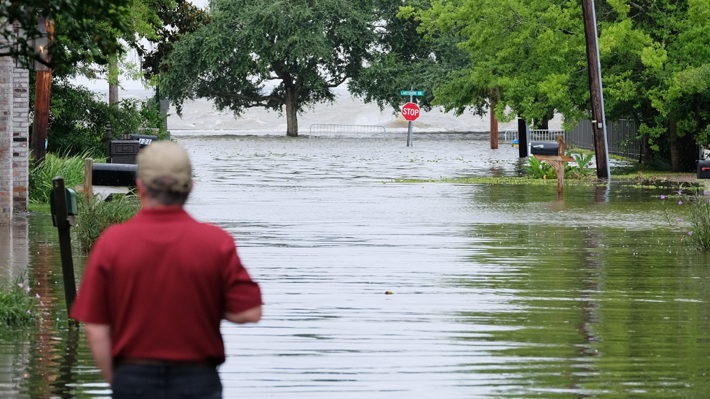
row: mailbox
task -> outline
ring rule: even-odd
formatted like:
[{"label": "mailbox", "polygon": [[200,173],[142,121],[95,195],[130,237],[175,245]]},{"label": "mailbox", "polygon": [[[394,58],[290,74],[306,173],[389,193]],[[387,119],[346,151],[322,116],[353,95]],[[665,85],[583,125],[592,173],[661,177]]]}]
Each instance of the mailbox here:
[{"label": "mailbox", "polygon": [[111,155],[113,163],[124,164],[135,164],[137,155],[140,147],[138,140],[115,140],[111,142]]},{"label": "mailbox", "polygon": [[559,155],[559,144],[552,142],[531,142],[531,155],[549,155],[554,156]]},{"label": "mailbox", "polygon": [[[75,190],[69,188],[65,188],[66,197],[67,213],[69,216],[78,214],[78,208],[77,195]],[[52,215],[56,215],[56,208],[54,196],[53,194],[50,198],[50,209]]]},{"label": "mailbox", "polygon": [[695,162],[697,162],[697,179],[710,179],[710,160],[700,160]]},{"label": "mailbox", "polygon": [[99,186],[135,186],[137,165],[133,164],[126,164],[114,163],[110,164],[94,163],[92,167],[92,185]]}]

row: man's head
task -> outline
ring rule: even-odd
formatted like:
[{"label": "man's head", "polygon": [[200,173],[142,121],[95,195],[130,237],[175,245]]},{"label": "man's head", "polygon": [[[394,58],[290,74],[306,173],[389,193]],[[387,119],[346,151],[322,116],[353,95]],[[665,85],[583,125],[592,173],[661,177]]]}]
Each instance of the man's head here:
[{"label": "man's head", "polygon": [[183,206],[192,188],[191,171],[191,164],[187,152],[178,144],[168,141],[159,141],[147,146],[140,151],[137,157],[137,183],[143,206]]}]

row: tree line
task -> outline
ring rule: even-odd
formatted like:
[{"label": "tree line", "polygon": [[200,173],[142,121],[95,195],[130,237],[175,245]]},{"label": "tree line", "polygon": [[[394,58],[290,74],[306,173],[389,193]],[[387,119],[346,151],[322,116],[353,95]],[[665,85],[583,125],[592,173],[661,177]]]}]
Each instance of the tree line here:
[{"label": "tree line", "polygon": [[[334,88],[345,84],[352,94],[396,112],[406,101],[398,92],[413,85],[426,91],[420,105],[426,109],[437,105],[457,115],[467,112],[484,115],[493,101],[497,118],[505,122],[520,116],[541,127],[556,113],[563,115],[565,127],[570,128],[591,113],[581,5],[578,0],[213,0],[207,9],[201,9],[184,0],[34,0],[33,7],[57,20],[53,61],[61,74],[95,73],[96,65],[105,65],[111,57],[134,47],[143,57],[142,78],[160,86],[161,94],[170,99],[180,114],[186,100],[208,98],[221,110],[229,109],[238,115],[249,107],[262,107],[286,113],[288,136],[298,136],[298,113],[318,103],[335,101]],[[668,159],[673,170],[692,170],[698,146],[707,144],[710,131],[710,0],[608,0],[595,3],[607,120],[635,119],[645,148],[643,162],[658,163]],[[30,14],[21,12],[4,2],[0,10],[6,18],[31,22]],[[22,56],[22,45],[6,51],[14,56]],[[29,22],[27,32],[34,33]]]}]

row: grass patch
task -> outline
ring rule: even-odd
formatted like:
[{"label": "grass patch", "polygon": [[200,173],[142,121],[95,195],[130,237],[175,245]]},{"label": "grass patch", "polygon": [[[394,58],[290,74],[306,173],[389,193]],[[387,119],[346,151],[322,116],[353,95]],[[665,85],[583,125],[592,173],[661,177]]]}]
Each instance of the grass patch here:
[{"label": "grass patch", "polygon": [[[706,252],[710,250],[710,199],[708,198],[707,191],[696,187],[687,187],[681,186],[677,195],[667,196],[661,196],[663,203],[665,216],[667,221],[672,228],[681,231],[681,240],[700,251]],[[669,206],[678,207],[684,210],[685,216],[679,219],[675,216],[672,216],[668,209]]]},{"label": "grass patch", "polygon": [[[59,176],[64,178],[66,188],[72,188],[84,182],[84,159],[93,157],[91,153],[84,153],[77,156],[63,157],[49,152],[42,163],[38,165],[31,164],[29,175],[29,201],[35,203],[49,203],[53,188],[52,182],[53,178]],[[105,163],[105,158],[95,158],[94,163]]]},{"label": "grass patch", "polygon": [[96,241],[106,228],[112,225],[125,222],[134,216],[140,208],[140,201],[135,195],[114,195],[114,199],[110,202],[106,202],[99,200],[95,197],[87,201],[80,197],[78,207],[79,213],[76,220],[78,225],[75,229],[77,238],[82,248],[87,252],[91,250]]},{"label": "grass patch", "polygon": [[31,325],[33,323],[36,311],[35,299],[30,295],[28,283],[25,283],[25,276],[24,274],[10,281],[6,281],[0,284],[0,326],[11,327],[23,327]]},{"label": "grass patch", "polygon": [[46,214],[51,214],[50,204],[48,203],[29,202],[28,205],[28,210],[34,212]]},{"label": "grass patch", "polygon": [[[385,183],[449,183],[472,184],[508,185],[557,185],[557,179],[535,179],[523,176],[525,177],[478,177],[456,178],[444,178],[436,180],[432,179],[427,180],[411,179],[394,180],[389,182],[382,182]],[[597,182],[597,178],[586,178],[588,179],[576,180],[565,180],[566,184],[568,182],[574,184],[591,185]]]}]

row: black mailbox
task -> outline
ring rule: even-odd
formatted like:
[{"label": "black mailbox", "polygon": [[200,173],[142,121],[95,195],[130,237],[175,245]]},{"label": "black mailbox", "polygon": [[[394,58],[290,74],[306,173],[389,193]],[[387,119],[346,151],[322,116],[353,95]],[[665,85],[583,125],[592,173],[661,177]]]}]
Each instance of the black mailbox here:
[{"label": "black mailbox", "polygon": [[559,144],[552,142],[531,142],[531,155],[550,155],[554,156],[559,155]]},{"label": "black mailbox", "polygon": [[132,134],[130,135],[133,140],[137,140],[141,149],[148,145],[149,145],[153,142],[158,140],[158,137],[154,135],[148,135]]},{"label": "black mailbox", "polygon": [[136,157],[140,148],[138,140],[115,140],[111,142],[111,157],[113,163],[124,164],[136,164]]},{"label": "black mailbox", "polygon": [[695,162],[697,162],[697,179],[710,179],[710,160],[700,160]]},{"label": "black mailbox", "polygon": [[92,167],[92,184],[96,186],[135,186],[137,165],[132,164],[118,164],[114,163],[110,164],[94,163]]}]

